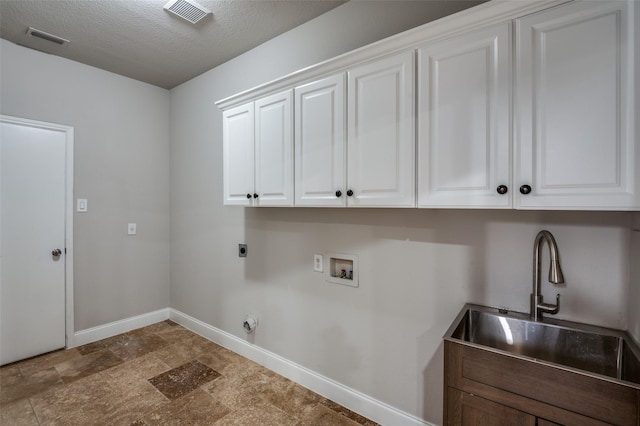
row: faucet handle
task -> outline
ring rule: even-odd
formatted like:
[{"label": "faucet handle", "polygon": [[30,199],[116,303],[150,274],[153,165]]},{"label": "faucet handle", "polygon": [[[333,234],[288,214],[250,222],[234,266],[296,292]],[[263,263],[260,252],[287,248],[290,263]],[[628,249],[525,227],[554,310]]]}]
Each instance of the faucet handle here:
[{"label": "faucet handle", "polygon": [[556,296],[556,305],[554,305],[546,303],[539,303],[537,307],[538,307],[539,311],[550,314],[556,314],[559,312],[560,304],[560,296],[559,292]]}]

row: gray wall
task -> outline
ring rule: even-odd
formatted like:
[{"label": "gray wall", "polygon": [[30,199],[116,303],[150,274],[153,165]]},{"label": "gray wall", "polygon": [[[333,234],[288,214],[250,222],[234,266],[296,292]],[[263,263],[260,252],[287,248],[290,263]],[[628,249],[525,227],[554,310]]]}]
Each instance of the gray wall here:
[{"label": "gray wall", "polygon": [[[80,330],[170,306],[242,338],[241,320],[248,311],[258,314],[261,322],[253,341],[260,346],[405,411],[435,423],[441,423],[442,383],[442,334],[463,304],[468,301],[527,310],[531,281],[531,250],[534,236],[542,227],[551,230],[558,241],[567,284],[557,289],[543,284],[547,300],[558,290],[563,294],[561,317],[618,328],[630,328],[640,341],[640,264],[640,234],[630,231],[633,222],[640,225],[640,214],[622,213],[412,210],[250,209],[222,207],[222,143],[221,114],[214,101],[426,21],[431,7],[463,8],[462,2],[355,2],[345,4],[169,92],[106,72],[0,41],[0,113],[75,126],[75,196],[89,198],[89,213],[75,215],[75,329]],[[356,289],[326,283],[321,275],[312,271],[313,254],[332,250],[359,255],[360,287]],[[249,257],[241,260],[235,255],[239,241],[249,243]],[[138,222],[138,237],[126,237],[126,223]],[[169,203],[171,210],[171,241],[169,245]]]},{"label": "gray wall", "polygon": [[[0,110],[2,114],[75,126],[74,198],[88,198],[88,213],[74,213],[74,280],[75,331],[81,330],[167,307],[169,300],[169,91],[71,61],[18,46],[0,39],[2,57],[0,73]],[[128,222],[137,222],[138,236],[127,237]]]},{"label": "gray wall", "polygon": [[[545,227],[555,234],[568,284],[557,288],[543,284],[545,298],[551,302],[557,290],[563,294],[560,317],[618,328],[627,328],[631,213],[613,213],[482,211],[269,208],[249,209],[222,206],[222,142],[221,113],[213,102],[405,28],[399,14],[407,11],[407,19],[418,16],[417,7],[430,7],[431,2],[350,2],[172,90],[171,99],[171,307],[244,339],[241,323],[246,313],[257,313],[261,322],[252,340],[255,344],[393,406],[434,423],[442,422],[442,334],[465,302],[499,305],[527,312],[531,287],[532,243],[537,232]],[[360,262],[360,287],[356,289],[328,283],[312,270],[313,254],[331,251],[356,254]],[[237,243],[249,244],[249,257],[237,258]]]}]

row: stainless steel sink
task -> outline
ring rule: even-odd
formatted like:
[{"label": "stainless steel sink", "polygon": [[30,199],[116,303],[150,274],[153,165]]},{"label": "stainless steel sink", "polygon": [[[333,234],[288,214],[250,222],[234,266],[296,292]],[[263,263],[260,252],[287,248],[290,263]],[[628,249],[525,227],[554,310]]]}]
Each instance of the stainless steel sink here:
[{"label": "stainless steel sink", "polygon": [[445,339],[464,343],[548,363],[631,383],[640,388],[640,350],[625,332],[616,330],[553,319],[547,319],[543,322],[530,321],[528,314],[512,312],[476,305],[466,304],[446,334]]}]

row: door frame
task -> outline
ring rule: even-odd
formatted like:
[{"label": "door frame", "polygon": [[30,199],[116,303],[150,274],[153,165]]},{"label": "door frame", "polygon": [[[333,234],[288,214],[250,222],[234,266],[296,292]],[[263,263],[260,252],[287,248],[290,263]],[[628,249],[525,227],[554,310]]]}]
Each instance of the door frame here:
[{"label": "door frame", "polygon": [[74,127],[72,126],[58,124],[5,115],[0,115],[0,122],[26,126],[43,129],[61,132],[65,134],[65,245],[65,254],[64,258],[65,274],[65,333],[66,335],[65,348],[74,347],[74,298],[73,273],[74,269],[73,264],[73,243],[74,183],[73,177],[74,165]]}]

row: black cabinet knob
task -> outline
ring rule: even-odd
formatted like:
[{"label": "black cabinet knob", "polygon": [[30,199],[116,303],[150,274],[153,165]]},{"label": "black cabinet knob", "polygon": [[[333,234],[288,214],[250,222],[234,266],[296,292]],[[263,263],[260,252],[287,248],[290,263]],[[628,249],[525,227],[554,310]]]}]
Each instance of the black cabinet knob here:
[{"label": "black cabinet knob", "polygon": [[497,193],[503,195],[507,193],[508,191],[508,187],[504,185],[499,185],[497,188]]},{"label": "black cabinet knob", "polygon": [[339,190],[338,189],[335,193],[336,197],[338,197],[338,198],[342,196],[342,192]]},{"label": "black cabinet knob", "polygon": [[246,197],[248,198],[246,199],[251,199],[252,198],[251,194],[247,193]]},{"label": "black cabinet knob", "polygon": [[352,197],[354,193],[350,188],[347,192],[347,196],[351,197],[351,195]]},{"label": "black cabinet knob", "polygon": [[257,193],[254,193],[253,196],[253,198],[257,199],[259,196]]},{"label": "black cabinet knob", "polygon": [[519,190],[520,190],[520,193],[525,195],[530,193],[532,189],[531,190],[531,186],[527,185],[522,185]]}]

